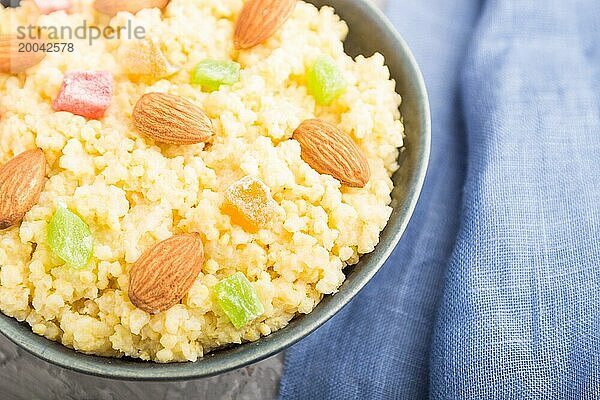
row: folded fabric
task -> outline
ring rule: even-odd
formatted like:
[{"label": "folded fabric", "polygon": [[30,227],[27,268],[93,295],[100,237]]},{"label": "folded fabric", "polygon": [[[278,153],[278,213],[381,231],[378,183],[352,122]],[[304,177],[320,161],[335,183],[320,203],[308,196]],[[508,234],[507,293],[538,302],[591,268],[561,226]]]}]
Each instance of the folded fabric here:
[{"label": "folded fabric", "polygon": [[388,13],[413,50],[423,70],[430,94],[433,119],[433,139],[431,165],[421,199],[410,225],[400,244],[383,268],[362,292],[339,314],[321,328],[286,353],[286,366],[280,389],[281,399],[420,399],[428,394],[430,344],[435,315],[442,291],[446,268],[455,240],[465,168],[465,143],[458,91],[459,74],[478,11],[471,0],[403,0],[389,2]]},{"label": "folded fabric", "polygon": [[[428,1],[405,0],[392,2],[388,12],[415,52],[428,82],[433,112],[433,155],[425,192],[407,235],[382,272],[339,316],[288,352],[281,393],[283,399],[396,399],[592,399],[600,397],[600,2],[589,0],[548,0]],[[443,298],[438,308],[437,297],[443,287]]]},{"label": "folded fabric", "polygon": [[463,71],[462,91],[467,129],[469,162],[460,232],[452,258],[432,348],[432,397],[442,399],[589,399],[600,398],[600,5],[598,1],[495,1],[486,1]]}]

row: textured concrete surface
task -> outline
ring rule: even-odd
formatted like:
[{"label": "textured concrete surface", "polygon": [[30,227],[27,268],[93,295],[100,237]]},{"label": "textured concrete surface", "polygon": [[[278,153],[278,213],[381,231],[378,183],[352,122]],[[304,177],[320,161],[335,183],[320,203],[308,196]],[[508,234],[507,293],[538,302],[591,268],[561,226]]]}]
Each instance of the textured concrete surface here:
[{"label": "textured concrete surface", "polygon": [[[211,378],[173,383],[122,382],[93,377],[69,371],[49,364],[18,348],[7,339],[0,335],[0,400],[189,400],[268,400],[277,398],[280,378],[283,370],[283,354],[242,369]],[[374,0],[379,6],[386,0]]]},{"label": "textured concrete surface", "polygon": [[185,399],[204,400],[220,399],[235,400],[274,399],[277,395],[279,381],[283,367],[283,359],[281,355],[242,369],[211,378],[173,383],[123,382],[93,377],[69,371],[49,364],[35,357],[15,346],[4,337],[0,335],[0,399],[5,400],[181,400]]}]

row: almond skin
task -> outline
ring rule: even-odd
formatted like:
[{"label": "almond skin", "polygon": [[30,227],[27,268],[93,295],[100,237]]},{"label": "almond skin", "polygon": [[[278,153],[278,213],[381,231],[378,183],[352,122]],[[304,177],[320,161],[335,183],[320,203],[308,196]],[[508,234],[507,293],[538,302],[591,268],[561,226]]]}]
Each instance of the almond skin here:
[{"label": "almond skin", "polygon": [[129,292],[129,298],[135,306],[151,314],[156,314],[169,309],[178,303],[188,292],[201,271],[204,261],[204,253],[201,238],[198,233],[176,235],[157,244],[143,253],[133,266],[130,273]]},{"label": "almond skin", "polygon": [[24,216],[37,202],[45,184],[46,160],[43,150],[38,149],[23,152],[0,168],[0,230],[8,228],[18,223]]},{"label": "almond skin", "polygon": [[149,93],[142,96],[135,106],[133,112],[133,118],[136,129],[142,134],[156,142],[168,144],[183,145],[195,144],[207,141],[214,133],[211,120],[203,110],[184,98],[173,95],[161,93]]},{"label": "almond skin", "polygon": [[311,119],[303,122],[294,132],[293,138],[299,142],[301,147],[301,156],[303,160],[319,173],[330,175],[346,186],[362,188],[367,184],[370,178],[370,168],[366,158],[351,137],[332,124],[319,119]]},{"label": "almond skin", "polygon": [[237,50],[248,49],[262,43],[272,36],[284,23],[292,14],[297,2],[296,0],[247,0],[237,21],[234,36],[234,45]]},{"label": "almond skin", "polygon": [[18,39],[16,35],[0,35],[0,73],[19,73],[24,71],[29,68],[38,64],[42,61],[45,56],[45,52],[41,51],[34,52],[30,51],[19,52],[19,43],[35,43],[40,41],[28,39]]},{"label": "almond skin", "polygon": [[169,0],[96,0],[94,3],[94,7],[98,12],[112,16],[121,11],[126,11],[135,14],[141,10],[147,8],[158,8],[163,9],[169,2]]}]

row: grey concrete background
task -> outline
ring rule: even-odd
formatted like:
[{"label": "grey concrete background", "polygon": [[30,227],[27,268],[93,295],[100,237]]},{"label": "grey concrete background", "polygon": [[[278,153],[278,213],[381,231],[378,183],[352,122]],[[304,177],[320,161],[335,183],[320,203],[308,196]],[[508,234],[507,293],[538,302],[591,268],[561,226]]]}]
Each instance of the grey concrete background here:
[{"label": "grey concrete background", "polygon": [[267,360],[242,369],[210,378],[181,382],[169,383],[125,382],[93,377],[69,371],[49,364],[33,356],[11,343],[4,337],[0,335],[0,399],[5,400],[184,400],[218,400],[222,399],[233,400],[261,400],[276,399],[280,378],[283,368],[283,356],[279,355]]},{"label": "grey concrete background", "polygon": [[[283,371],[284,355],[280,354],[257,364],[215,377],[190,381],[173,383],[123,382],[93,377],[69,371],[49,364],[22,350],[0,334],[0,400],[192,400],[268,400],[277,398],[280,378]],[[384,2],[394,0],[372,0],[382,7]]]}]

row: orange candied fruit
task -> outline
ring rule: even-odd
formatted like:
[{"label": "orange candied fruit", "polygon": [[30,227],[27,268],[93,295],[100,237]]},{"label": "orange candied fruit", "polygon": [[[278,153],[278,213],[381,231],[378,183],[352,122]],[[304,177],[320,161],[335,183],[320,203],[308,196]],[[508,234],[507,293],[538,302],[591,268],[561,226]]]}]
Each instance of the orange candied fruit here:
[{"label": "orange candied fruit", "polygon": [[230,185],[225,192],[225,201],[222,208],[223,212],[230,216],[232,223],[240,226],[248,232],[255,233],[259,230],[266,227],[274,215],[276,206],[275,202],[271,196],[270,189],[260,180],[251,176],[247,176]]},{"label": "orange candied fruit", "polygon": [[118,51],[118,59],[125,73],[129,75],[144,76],[148,76],[156,78],[161,78],[173,74],[176,70],[171,65],[161,50],[158,44],[153,39],[145,39],[141,40],[136,40],[128,41],[121,45]]}]

